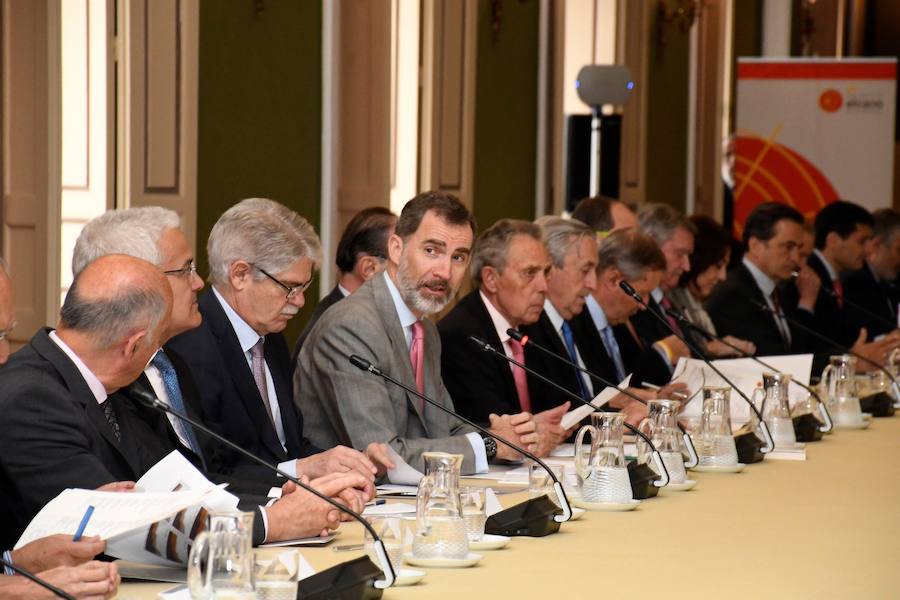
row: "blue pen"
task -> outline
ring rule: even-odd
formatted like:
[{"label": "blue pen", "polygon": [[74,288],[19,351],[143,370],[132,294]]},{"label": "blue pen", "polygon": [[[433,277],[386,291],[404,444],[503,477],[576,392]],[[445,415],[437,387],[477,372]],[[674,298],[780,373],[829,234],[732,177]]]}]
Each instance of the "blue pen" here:
[{"label": "blue pen", "polygon": [[73,541],[76,542],[80,541],[88,523],[94,511],[94,505],[89,505],[86,510],[84,515],[79,525],[75,534],[74,533]]}]

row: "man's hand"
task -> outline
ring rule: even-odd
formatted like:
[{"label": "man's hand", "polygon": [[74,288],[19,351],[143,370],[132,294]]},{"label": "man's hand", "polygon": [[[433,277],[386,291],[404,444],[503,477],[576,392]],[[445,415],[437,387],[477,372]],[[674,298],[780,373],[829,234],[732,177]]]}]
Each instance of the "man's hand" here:
[{"label": "man's hand", "polygon": [[[67,566],[59,567],[38,573],[38,576],[53,585],[62,589],[79,600],[104,600],[115,596],[120,580],[115,563],[92,561],[76,567]],[[26,580],[22,582],[22,588],[20,592],[13,592],[7,597],[14,598],[54,598],[53,594],[36,584]],[[6,592],[6,588],[0,588],[0,594]]]},{"label": "man's hand", "polygon": [[[866,328],[861,328],[858,338],[851,348],[852,351],[857,353],[880,365],[884,365],[887,361],[890,354],[895,348],[900,347],[900,331],[895,330],[881,338],[880,340],[871,342],[866,342],[867,332]],[[857,366],[858,371],[863,372],[869,372],[878,369],[866,361],[858,361]]]},{"label": "man's hand", "polygon": [[795,281],[799,296],[798,301],[798,306],[814,313],[817,298],[821,285],[821,280],[816,272],[806,264],[802,264],[798,271],[799,275]]},{"label": "man's hand", "polygon": [[373,482],[378,469],[366,455],[354,449],[343,446],[337,446],[328,450],[297,460],[297,473],[313,479],[334,473],[356,472]]},{"label": "man's hand", "polygon": [[739,349],[737,350],[718,340],[712,340],[706,344],[706,348],[709,353],[719,357],[730,357],[748,355],[754,355],[756,350],[755,343],[730,336],[724,336],[724,340]]},{"label": "man's hand", "polygon": [[[670,382],[656,391],[655,399],[670,399],[681,400],[683,403],[683,399],[690,396],[690,391],[685,383],[681,382]],[[682,408],[684,407],[682,403]]]},{"label": "man's hand", "polygon": [[76,566],[89,561],[105,550],[106,543],[98,537],[84,537],[79,542],[72,541],[72,535],[57,534],[36,540],[12,552],[12,556],[14,564],[34,573],[48,570],[62,566]]},{"label": "man's hand", "polygon": [[118,481],[116,482],[112,482],[96,488],[96,491],[113,492],[131,492],[135,491],[135,482],[131,481]]},{"label": "man's hand", "polygon": [[387,444],[377,443],[373,442],[368,445],[365,451],[366,456],[377,468],[376,477],[381,477],[387,470],[395,468],[396,466],[390,457]]},{"label": "man's hand", "polygon": [[567,401],[563,404],[555,408],[544,411],[533,416],[538,436],[537,448],[534,452],[537,456],[542,457],[547,456],[558,445],[563,442],[569,436],[570,432],[562,427],[560,423],[562,418],[569,410],[571,403]]},{"label": "man's hand", "polygon": [[683,341],[673,334],[658,341],[665,345],[670,351],[674,357],[673,364],[681,357],[690,358],[691,356],[691,352],[687,346]]},{"label": "man's hand", "polygon": [[[537,450],[538,436],[532,414],[524,412],[513,415],[507,415],[499,416],[493,413],[489,415],[490,425],[490,431],[515,443],[531,452]],[[507,460],[515,460],[522,457],[518,452],[498,441],[497,446],[497,458]]]},{"label": "man's hand", "polygon": [[647,417],[648,412],[647,405],[632,399],[633,400],[620,409],[621,413],[626,415],[625,421],[629,424],[637,427],[643,419]]},{"label": "man's hand", "polygon": [[[325,535],[331,530],[338,528],[343,513],[330,504],[288,481],[282,488],[282,497],[271,505],[265,508],[267,520],[267,542],[280,541],[306,537]],[[300,477],[301,481],[311,486],[324,495],[338,499],[350,508],[361,507],[362,503],[357,490],[364,488],[366,483],[365,477],[355,472],[345,472],[310,481],[305,477]]]}]

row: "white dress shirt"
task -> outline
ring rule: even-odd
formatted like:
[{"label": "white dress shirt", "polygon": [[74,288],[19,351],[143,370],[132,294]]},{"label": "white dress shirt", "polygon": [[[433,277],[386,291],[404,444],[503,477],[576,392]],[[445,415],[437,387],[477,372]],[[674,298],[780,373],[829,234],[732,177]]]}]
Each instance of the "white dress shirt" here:
[{"label": "white dress shirt", "polygon": [[[411,350],[412,338],[412,326],[418,319],[406,304],[386,269],[383,274],[396,309],[406,340],[407,348]],[[476,473],[484,473],[488,471],[488,462],[483,439],[478,432],[470,432],[465,434],[472,447],[475,457],[475,467]]]},{"label": "white dress shirt", "polygon": [[[488,312],[507,358],[514,359],[513,353],[509,345],[511,338],[506,331],[512,327],[508,321],[482,292],[479,292],[480,297]],[[515,365],[508,363],[510,369],[514,374]]]},{"label": "white dress shirt", "polygon": [[773,312],[771,313],[779,330],[787,337],[786,342],[790,345],[791,339],[790,329],[785,319],[776,311],[771,297],[776,287],[776,282],[751,261],[745,257],[741,260],[751,274],[755,282],[762,292],[767,305]]},{"label": "white dress shirt", "polygon": [[[562,326],[565,320],[560,314],[549,299],[545,299],[544,306],[544,310],[552,323],[557,334],[565,347],[565,339],[562,332]],[[581,371],[577,374],[582,378],[586,389],[590,396],[594,395],[592,383],[590,377]],[[576,362],[583,370],[585,365],[578,349],[577,344],[575,344]]]},{"label": "white dress shirt", "polygon": [[[251,350],[262,337],[248,324],[238,314],[219,293],[215,286],[211,286],[215,297],[222,307],[238,339],[239,343],[247,361],[248,368],[252,373],[252,359]],[[285,435],[279,403],[273,380],[267,363],[263,360],[269,406],[274,423],[277,436],[282,447],[286,451]],[[278,468],[296,477],[297,469],[296,461],[292,459],[279,464]]]}]

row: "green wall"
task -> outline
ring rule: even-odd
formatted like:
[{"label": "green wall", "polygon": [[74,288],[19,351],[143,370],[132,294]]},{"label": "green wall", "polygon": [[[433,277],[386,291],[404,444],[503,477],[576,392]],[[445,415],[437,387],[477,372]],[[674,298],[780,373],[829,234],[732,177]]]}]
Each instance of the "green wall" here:
[{"label": "green wall", "polygon": [[[205,243],[212,227],[224,210],[246,197],[269,197],[290,207],[308,219],[318,230],[320,218],[321,57],[321,2],[266,1],[261,15],[256,16],[253,2],[215,1],[200,4],[198,163],[198,215],[197,230],[199,269],[207,274]],[[306,292],[308,303],[299,316],[294,318],[285,334],[291,343],[310,314],[318,294],[317,283]]]},{"label": "green wall", "polygon": [[658,43],[655,35],[657,31],[657,12],[653,11],[654,22],[650,25],[655,37],[650,40],[647,83],[647,125],[645,143],[647,148],[646,181],[646,201],[667,203],[683,211],[686,205],[685,195],[687,163],[689,46],[689,37],[674,26],[668,26],[665,35],[665,44]]},{"label": "green wall", "polygon": [[517,0],[504,2],[499,38],[495,41],[490,0],[479,0],[477,49],[473,208],[481,232],[502,217],[532,220],[534,216],[535,174],[536,167],[538,30],[539,0]]}]

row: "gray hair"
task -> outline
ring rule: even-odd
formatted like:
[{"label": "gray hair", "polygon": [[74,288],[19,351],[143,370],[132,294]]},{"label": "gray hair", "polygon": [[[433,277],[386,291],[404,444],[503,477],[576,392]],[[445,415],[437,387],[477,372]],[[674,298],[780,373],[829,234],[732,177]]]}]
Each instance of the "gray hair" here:
[{"label": "gray hair", "polygon": [[66,295],[60,314],[61,322],[69,329],[90,334],[95,348],[104,349],[113,346],[134,331],[145,328],[149,331],[148,342],[156,338],[157,330],[169,309],[168,299],[157,287],[132,285],[119,289],[113,297],[93,298],[83,298],[80,289],[80,278],[76,276]]},{"label": "gray hair", "polygon": [[696,229],[690,221],[674,208],[666,204],[654,203],[643,206],[638,214],[641,229],[652,237],[659,246],[665,244],[673,235],[677,229],[684,229],[692,234],[696,234]]},{"label": "gray hair", "polygon": [[534,222],[541,228],[543,241],[549,253],[554,267],[562,268],[566,257],[572,247],[579,243],[586,237],[595,237],[595,232],[582,222],[575,219],[566,219],[555,216],[543,216]]},{"label": "gray hair", "polygon": [[96,259],[109,254],[122,254],[142,259],[156,266],[161,266],[163,261],[158,242],[166,230],[180,228],[180,218],[175,211],[163,207],[150,206],[113,210],[109,211],[91,220],[85,225],[76,241],[72,259],[72,272],[76,277],[86,266]]},{"label": "gray hair", "polygon": [[501,272],[505,269],[510,244],[516,235],[527,236],[541,242],[541,228],[537,225],[527,221],[511,219],[500,219],[478,237],[473,248],[470,270],[477,287],[481,286],[482,280],[481,271],[486,266],[490,266]]},{"label": "gray hair", "polygon": [[626,280],[633,280],[641,278],[647,270],[654,270],[665,271],[667,263],[664,255],[652,237],[641,231],[634,228],[613,231],[599,243],[597,274],[601,273],[610,268],[616,268]]},{"label": "gray hair", "polygon": [[[312,260],[315,269],[321,263],[321,246],[318,236],[308,221],[295,212],[272,200],[259,198],[244,199],[229,209],[221,216],[212,229],[207,246],[210,270],[210,281],[220,285],[228,285],[228,275],[230,267],[235,261],[244,260],[270,273],[278,273],[288,268],[299,259],[308,258]],[[253,278],[259,279],[265,276],[258,272]]]}]

